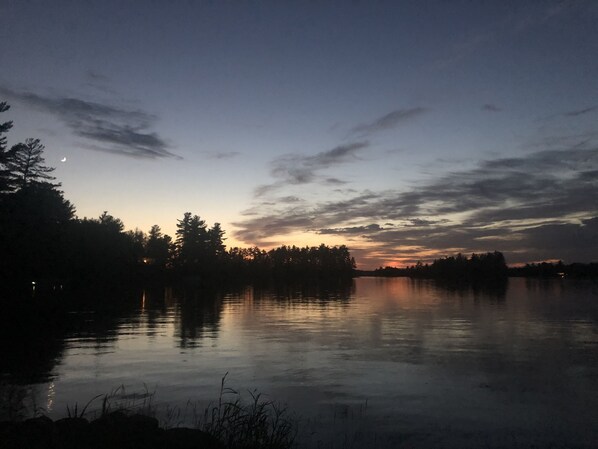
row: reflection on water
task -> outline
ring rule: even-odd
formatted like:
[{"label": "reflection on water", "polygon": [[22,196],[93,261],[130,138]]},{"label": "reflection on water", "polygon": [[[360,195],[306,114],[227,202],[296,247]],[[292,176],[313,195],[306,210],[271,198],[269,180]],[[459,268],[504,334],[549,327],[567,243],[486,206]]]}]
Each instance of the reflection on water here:
[{"label": "reflection on water", "polygon": [[512,279],[502,285],[456,286],[403,278],[362,278],[345,285],[248,287],[229,292],[178,288],[151,288],[135,292],[104,293],[96,297],[85,295],[53,301],[9,307],[2,316],[1,400],[6,403],[9,392],[24,404],[33,400],[53,416],[63,416],[67,404],[80,403],[124,384],[129,391],[146,387],[157,390],[157,404],[185,407],[189,399],[210,400],[216,396],[221,376],[229,371],[228,384],[235,389],[255,388],[281,401],[302,416],[302,445],[319,447],[389,447],[403,442],[415,447],[467,447],[503,447],[555,443],[591,448],[598,437],[594,422],[598,420],[598,290],[595,283],[581,281]]}]

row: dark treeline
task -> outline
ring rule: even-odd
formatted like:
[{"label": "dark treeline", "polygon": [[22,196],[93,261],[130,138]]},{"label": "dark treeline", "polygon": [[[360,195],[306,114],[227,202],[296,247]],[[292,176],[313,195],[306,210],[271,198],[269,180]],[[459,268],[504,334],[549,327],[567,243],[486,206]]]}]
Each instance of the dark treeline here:
[{"label": "dark treeline", "polygon": [[400,276],[416,278],[424,278],[454,281],[469,281],[501,279],[509,276],[518,277],[568,278],[598,278],[598,263],[583,264],[579,263],[565,264],[561,261],[554,263],[545,262],[528,264],[516,267],[508,267],[502,253],[496,251],[482,254],[473,254],[468,258],[460,254],[453,256],[434,260],[430,265],[419,262],[415,265],[404,268],[386,267],[381,267],[371,272],[361,272],[362,275],[371,275],[387,277],[395,277]]},{"label": "dark treeline", "polygon": [[[187,212],[178,222],[174,240],[155,225],[146,233],[140,230],[126,231],[121,220],[105,212],[97,218],[77,218],[74,207],[64,196],[51,173],[54,169],[45,165],[43,154],[44,147],[38,139],[28,139],[9,148],[5,134],[12,128],[12,121],[0,123],[0,279],[5,283],[36,283],[37,287],[94,282],[142,280],[168,278],[193,279],[203,283],[226,280],[283,279],[352,277],[355,263],[346,246],[331,247],[324,245],[309,247],[284,246],[268,251],[257,248],[226,248],[224,234],[220,224],[216,223],[210,227],[197,215]],[[0,113],[10,109],[6,103],[0,103]]]},{"label": "dark treeline", "polygon": [[585,264],[579,263],[565,264],[561,261],[554,263],[547,262],[527,264],[524,266],[509,268],[509,276],[520,277],[558,278],[598,278],[598,263],[593,263]]},{"label": "dark treeline", "polygon": [[457,281],[493,280],[506,278],[508,274],[508,270],[505,259],[502,253],[496,251],[482,254],[473,254],[468,258],[459,253],[455,256],[447,257],[435,260],[430,264],[419,262],[415,265],[404,268],[382,267],[375,270],[374,273],[377,276],[406,276],[414,278],[424,278]]}]

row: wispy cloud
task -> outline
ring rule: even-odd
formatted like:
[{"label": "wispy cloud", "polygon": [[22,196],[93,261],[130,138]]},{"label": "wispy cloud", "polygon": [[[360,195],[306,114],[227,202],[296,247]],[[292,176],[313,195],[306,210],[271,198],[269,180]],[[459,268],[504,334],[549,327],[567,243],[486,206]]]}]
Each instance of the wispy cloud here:
[{"label": "wispy cloud", "polygon": [[321,229],[317,232],[320,234],[366,234],[377,233],[384,229],[378,224],[374,223],[369,225],[361,226],[357,226],[342,228],[335,228]]},{"label": "wispy cloud", "polygon": [[46,96],[26,91],[15,91],[0,86],[0,94],[7,97],[53,115],[63,122],[75,135],[84,139],[90,149],[138,158],[179,158],[169,151],[170,147],[166,140],[156,132],[151,130],[158,117],[142,111],[123,108],[116,106],[69,97]]},{"label": "wispy cloud", "polygon": [[482,110],[490,112],[498,112],[502,111],[502,109],[496,105],[487,103],[482,106]]},{"label": "wispy cloud", "polygon": [[435,220],[418,218],[413,218],[408,220],[409,223],[405,224],[405,226],[421,227],[447,223],[450,221],[446,219]]},{"label": "wispy cloud", "polygon": [[111,96],[118,99],[119,93],[112,87],[113,83],[111,79],[107,76],[103,74],[93,70],[87,70],[84,75],[83,87],[87,89],[91,88],[103,93]]},{"label": "wispy cloud", "polygon": [[395,128],[400,125],[417,117],[427,112],[428,109],[421,107],[414,107],[416,108],[398,109],[393,111],[369,123],[356,125],[351,131],[360,134],[370,134],[376,132]]},{"label": "wispy cloud", "polygon": [[598,244],[598,148],[541,151],[518,158],[505,158],[483,161],[474,169],[452,172],[433,182],[403,191],[363,192],[340,201],[331,201],[314,204],[275,205],[261,210],[249,219],[234,224],[239,228],[235,237],[252,243],[267,242],[272,236],[295,232],[307,232],[343,236],[357,247],[363,245],[376,248],[382,253],[400,255],[405,247],[418,248],[413,257],[423,254],[432,259],[455,251],[471,252],[498,249],[506,252],[511,263],[560,257],[570,261],[589,261],[597,258],[595,251]]},{"label": "wispy cloud", "polygon": [[582,109],[573,111],[571,111],[567,112],[563,114],[564,116],[571,117],[575,117],[589,113],[598,110],[598,106],[593,106]]},{"label": "wispy cloud", "polygon": [[90,82],[107,83],[110,81],[110,78],[105,75],[102,74],[93,70],[87,70],[85,74],[86,79]]},{"label": "wispy cloud", "polygon": [[[285,210],[285,215],[279,216],[270,215],[266,216],[260,215],[251,218],[244,223],[252,223],[255,225],[245,226],[241,223],[237,223],[243,227],[235,233],[235,237],[242,241],[257,244],[266,242],[270,243],[272,237],[291,233],[299,229],[311,229],[313,225],[313,217],[308,214],[304,209],[299,209],[297,213],[293,212],[292,208]],[[257,222],[265,219],[267,220],[256,226]],[[253,211],[249,211],[250,217]]]},{"label": "wispy cloud", "polygon": [[549,149],[557,151],[573,149],[578,150],[589,150],[598,146],[598,129],[590,127],[586,129],[576,129],[568,130],[568,129],[552,131],[555,126],[547,127],[545,134],[527,144],[526,148],[534,150],[538,148]]},{"label": "wispy cloud", "polygon": [[369,146],[368,141],[361,141],[338,146],[330,150],[318,153],[314,155],[302,155],[294,154],[282,156],[272,161],[271,168],[271,175],[279,180],[271,184],[258,186],[254,192],[256,196],[261,196],[287,185],[298,185],[319,182],[330,185],[340,185],[346,183],[338,178],[331,177],[323,178],[319,176],[319,172],[325,169],[338,165],[359,160],[358,153]]},{"label": "wispy cloud", "polygon": [[332,178],[327,178],[324,180],[325,184],[333,186],[337,186],[347,184],[347,182],[337,178],[331,177]]},{"label": "wispy cloud", "polygon": [[456,64],[480,52],[485,51],[498,40],[511,37],[515,37],[519,35],[558,18],[569,11],[582,7],[583,2],[567,1],[562,1],[555,4],[550,2],[528,2],[527,8],[520,8],[513,14],[509,14],[504,18],[492,23],[480,25],[480,29],[475,33],[467,34],[464,38],[454,41],[448,41],[446,50],[444,49],[442,57],[436,61],[436,65],[441,68]]},{"label": "wispy cloud", "polygon": [[220,160],[225,160],[232,159],[240,155],[242,153],[234,151],[236,152],[204,152],[207,158],[211,159]]}]

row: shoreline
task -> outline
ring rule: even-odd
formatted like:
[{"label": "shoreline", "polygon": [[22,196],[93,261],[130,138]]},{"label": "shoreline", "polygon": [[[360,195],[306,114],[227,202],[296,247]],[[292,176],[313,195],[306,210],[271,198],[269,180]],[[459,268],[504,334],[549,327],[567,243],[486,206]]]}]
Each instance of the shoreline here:
[{"label": "shoreline", "polygon": [[84,448],[95,449],[105,448],[150,449],[167,448],[178,449],[191,448],[220,449],[226,447],[215,437],[204,431],[187,427],[166,428],[160,427],[158,419],[140,414],[126,414],[117,410],[90,421],[82,417],[68,417],[55,420],[45,416],[40,416],[20,421],[8,421],[0,422],[0,448],[27,449],[47,448],[60,449],[75,449]]}]

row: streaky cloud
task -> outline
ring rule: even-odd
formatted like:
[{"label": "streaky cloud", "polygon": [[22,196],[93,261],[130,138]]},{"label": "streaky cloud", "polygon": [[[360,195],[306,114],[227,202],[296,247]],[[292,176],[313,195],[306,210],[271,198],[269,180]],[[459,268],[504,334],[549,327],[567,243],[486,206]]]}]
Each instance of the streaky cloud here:
[{"label": "streaky cloud", "polygon": [[373,224],[362,226],[358,226],[342,228],[335,228],[321,229],[316,232],[322,234],[365,234],[376,233],[384,229],[379,225],[373,222]]},{"label": "streaky cloud", "polygon": [[428,226],[445,223],[447,223],[450,221],[448,219],[434,220],[419,218],[411,218],[405,226],[423,227]]},{"label": "streaky cloud", "polygon": [[232,159],[241,155],[241,153],[239,152],[234,151],[230,152],[205,152],[206,156],[210,159],[221,160],[225,160]]},{"label": "streaky cloud", "polygon": [[567,261],[589,262],[598,260],[595,250],[598,244],[598,147],[590,149],[570,148],[562,150],[545,150],[519,157],[484,160],[472,169],[450,172],[438,179],[406,190],[366,191],[357,194],[346,191],[346,199],[312,204],[277,204],[262,210],[256,215],[237,223],[236,238],[249,241],[266,241],[270,236],[301,232],[341,236],[357,245],[361,244],[385,254],[402,254],[404,247],[417,248],[430,259],[460,251],[464,253],[497,250],[504,251],[510,263],[523,262],[561,257]]},{"label": "streaky cloud", "polygon": [[[287,211],[286,215],[280,216],[271,215],[269,216],[260,216],[253,218],[245,222],[233,223],[233,225],[241,228],[234,233],[236,238],[245,242],[251,242],[254,244],[259,245],[269,241],[273,236],[290,233],[297,229],[302,229],[311,228],[314,218],[302,212],[293,215],[292,211]],[[260,221],[262,222],[260,226],[245,226],[245,223],[250,222],[256,223]]]},{"label": "streaky cloud", "polygon": [[253,193],[255,197],[261,197],[280,188],[282,184],[280,183],[274,183],[270,184],[265,184],[259,185],[255,187]]},{"label": "streaky cloud", "polygon": [[288,185],[299,185],[308,184],[316,182],[322,182],[329,185],[342,185],[347,182],[333,177],[323,178],[318,174],[323,170],[341,164],[358,161],[359,160],[358,153],[370,146],[368,141],[361,141],[337,146],[330,150],[318,153],[314,155],[301,155],[295,154],[285,155],[275,159],[271,163],[271,175],[279,180],[273,183],[259,186],[254,189],[254,196],[259,197]]},{"label": "streaky cloud", "polygon": [[86,78],[93,82],[98,82],[105,83],[110,81],[110,78],[96,71],[90,69],[88,70],[87,70],[85,74]]},{"label": "streaky cloud", "polygon": [[313,179],[314,172],[326,168],[339,164],[357,160],[357,153],[370,145],[368,141],[363,141],[340,145],[330,150],[318,153],[310,156],[298,155],[289,155],[281,157],[273,161],[272,166],[272,176],[279,177],[289,180],[290,182],[303,183]]},{"label": "streaky cloud", "polygon": [[113,84],[112,80],[107,76],[94,70],[87,70],[84,75],[84,83],[82,84],[84,88],[88,89],[90,88],[111,96],[114,98],[118,98],[120,96],[118,92],[110,86],[114,85]]},{"label": "streaky cloud", "polygon": [[491,104],[487,103],[489,104],[485,104],[482,106],[482,110],[490,112],[499,112],[503,110],[499,107],[493,104]]},{"label": "streaky cloud", "polygon": [[567,112],[563,114],[564,116],[571,117],[575,117],[586,114],[598,110],[598,106],[593,106],[582,109],[573,111],[571,111]]},{"label": "streaky cloud", "polygon": [[296,196],[286,196],[278,199],[278,201],[282,202],[283,203],[298,203],[303,201],[302,199]]},{"label": "streaky cloud", "polygon": [[64,123],[75,135],[84,139],[87,143],[86,147],[98,151],[138,158],[154,159],[167,158],[181,158],[169,151],[170,145],[157,133],[151,129],[157,117],[144,111],[127,109],[116,106],[70,97],[62,97],[46,96],[26,91],[15,91],[4,87],[0,87],[1,94],[55,116]]},{"label": "streaky cloud", "polygon": [[369,134],[394,128],[423,114],[429,111],[427,108],[419,107],[414,108],[398,109],[393,111],[377,119],[370,123],[358,125],[352,128],[352,132],[362,134]]},{"label": "streaky cloud", "polygon": [[331,178],[327,178],[324,182],[325,184],[334,186],[343,185],[347,184],[347,182],[337,178],[332,177]]}]

